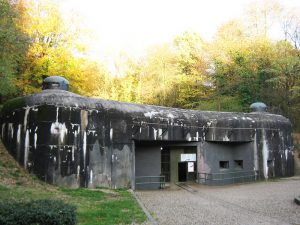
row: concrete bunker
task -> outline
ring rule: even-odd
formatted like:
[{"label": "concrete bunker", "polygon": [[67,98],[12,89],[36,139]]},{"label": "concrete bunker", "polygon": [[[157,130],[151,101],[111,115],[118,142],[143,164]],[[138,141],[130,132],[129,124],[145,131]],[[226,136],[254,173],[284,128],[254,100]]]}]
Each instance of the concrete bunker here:
[{"label": "concrete bunker", "polygon": [[230,183],[289,176],[294,176],[294,153],[291,132],[291,123],[287,118],[266,112],[264,104],[258,104],[259,110],[254,104],[254,110],[250,113],[209,112],[145,105],[125,103],[84,97],[67,91],[68,82],[57,78],[49,79],[44,86],[44,90],[40,93],[10,100],[2,107],[0,124],[1,128],[1,138],[10,153],[22,165],[43,180],[49,183],[74,187],[145,188],[160,188],[160,180],[152,181],[145,185],[137,177],[159,177],[171,182],[194,182],[212,185],[220,185]]}]

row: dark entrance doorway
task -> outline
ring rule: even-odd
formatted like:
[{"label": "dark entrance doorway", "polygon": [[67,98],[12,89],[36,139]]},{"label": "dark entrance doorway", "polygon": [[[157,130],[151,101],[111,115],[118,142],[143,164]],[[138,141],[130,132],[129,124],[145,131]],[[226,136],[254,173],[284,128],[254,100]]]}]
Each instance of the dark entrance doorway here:
[{"label": "dark entrance doorway", "polygon": [[187,162],[178,162],[178,181],[181,182],[186,182],[187,180]]},{"label": "dark entrance doorway", "polygon": [[[135,167],[134,165],[135,175],[133,180],[136,189],[157,189],[161,187],[161,183],[160,179],[167,183],[166,186],[169,186],[178,182],[195,182],[196,166],[196,158],[197,150],[196,143],[176,142],[154,141],[135,141]],[[193,169],[191,172],[190,163],[194,163]]]}]

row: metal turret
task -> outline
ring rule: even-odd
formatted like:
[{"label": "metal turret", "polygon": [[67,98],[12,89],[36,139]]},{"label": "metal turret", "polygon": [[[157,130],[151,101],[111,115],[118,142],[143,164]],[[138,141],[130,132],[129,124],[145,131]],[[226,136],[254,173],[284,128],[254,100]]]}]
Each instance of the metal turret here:
[{"label": "metal turret", "polygon": [[58,76],[51,76],[44,79],[42,88],[43,90],[48,89],[56,89],[68,91],[69,87],[69,82],[64,77]]},{"label": "metal turret", "polygon": [[265,104],[261,102],[256,102],[252,104],[251,103],[250,108],[251,112],[265,112],[267,111],[267,107],[266,104]]}]

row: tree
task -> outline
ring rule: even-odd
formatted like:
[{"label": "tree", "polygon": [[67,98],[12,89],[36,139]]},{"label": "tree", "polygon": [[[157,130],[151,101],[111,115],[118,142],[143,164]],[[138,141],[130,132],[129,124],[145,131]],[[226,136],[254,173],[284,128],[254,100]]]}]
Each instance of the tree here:
[{"label": "tree", "polygon": [[[213,82],[215,90],[213,95],[213,99],[210,103],[214,106],[213,110],[220,110],[239,109],[238,112],[244,109],[236,106],[240,105],[244,106],[249,100],[247,84],[251,79],[251,72],[249,67],[251,61],[249,57],[249,52],[247,50],[247,46],[250,42],[243,24],[236,20],[232,20],[227,23],[222,25],[215,36],[213,41],[210,45],[209,51],[214,65]],[[223,104],[223,102],[227,102],[227,104]]]},{"label": "tree", "polygon": [[[281,24],[284,32],[285,40],[290,41],[296,50],[297,49],[299,52],[300,48],[300,15],[299,17],[300,10],[298,9],[286,9],[281,17]],[[300,59],[300,54],[298,54],[298,55]]]},{"label": "tree", "polygon": [[268,36],[268,32],[273,25],[277,22],[283,10],[283,8],[279,1],[275,0],[263,0],[261,1],[257,1],[251,2],[247,8],[246,13],[246,18],[249,32],[251,35],[267,37]]},{"label": "tree", "polygon": [[299,98],[300,92],[300,61],[298,55],[299,51],[292,46],[289,42],[285,41],[281,41],[277,43],[274,49],[276,56],[276,60],[274,64],[274,76],[266,81],[270,83],[275,87],[275,98],[269,98],[270,105],[272,106],[273,110],[283,114],[291,118],[295,117],[291,113],[295,108],[299,108],[300,104]]},{"label": "tree", "polygon": [[120,91],[120,97],[118,100],[127,102],[131,102],[142,103],[142,99],[143,97],[142,93],[143,89],[142,82],[142,72],[141,63],[132,59],[128,56],[126,54],[126,57],[123,62],[126,66],[124,70],[124,76],[119,78],[121,78],[119,82],[119,87],[117,87]]},{"label": "tree", "polygon": [[132,60],[128,60],[119,66],[126,75],[114,79],[113,83],[112,92],[118,93],[117,100],[123,100],[131,102],[135,102],[185,108],[196,108],[200,101],[209,96],[211,89],[208,70],[210,66],[208,55],[205,48],[206,44],[197,33],[185,33],[176,37],[173,43],[168,43],[152,47],[147,53],[146,57],[138,62]]},{"label": "tree", "polygon": [[84,56],[84,46],[78,41],[80,33],[73,20],[72,26],[68,26],[62,17],[56,1],[40,0],[21,0],[17,3],[25,5],[25,10],[19,25],[30,38],[30,45],[25,58],[21,64],[20,75],[17,84],[23,95],[39,92],[43,79],[48,76],[57,75],[63,76],[71,82],[71,91],[90,96],[99,88],[94,81],[99,81],[102,76],[106,73],[105,69],[101,66]]},{"label": "tree", "polygon": [[[221,99],[225,96],[231,96],[234,101],[232,104],[241,104],[243,111],[247,110],[250,104],[256,101],[263,101],[269,99],[268,93],[270,93],[271,85],[266,81],[275,76],[275,72],[276,53],[274,50],[276,46],[271,40],[263,36],[249,36],[242,24],[236,21],[231,21],[222,27],[221,27],[215,38],[215,40],[212,44],[212,52],[215,68],[214,81],[216,89],[216,99]],[[234,27],[238,28],[232,33]]]},{"label": "tree", "polygon": [[[173,95],[172,91],[176,91],[173,89],[176,73],[177,75],[176,58],[176,54],[174,50],[170,44],[166,44],[159,46],[157,46],[150,51],[148,55],[147,62],[144,69],[143,74],[142,80],[146,82],[143,86],[144,91],[145,95],[144,101],[147,101],[152,104],[164,105],[169,106],[173,106],[174,100],[171,96]],[[145,96],[153,96],[150,99]],[[145,86],[149,84],[149,87]]]},{"label": "tree", "polygon": [[176,85],[178,89],[178,95],[176,101],[176,106],[180,107],[189,108],[196,108],[201,100],[209,98],[211,91],[211,81],[209,75],[209,70],[211,66],[210,59],[208,53],[207,45],[200,36],[196,33],[185,32],[181,35],[177,36],[174,41],[174,45],[177,53],[177,59],[178,73],[176,79]]},{"label": "tree", "polygon": [[13,1],[5,0],[0,0],[0,44],[0,105],[3,100],[9,96],[18,93],[15,84],[15,80],[18,78],[19,66],[20,61],[22,61],[28,46],[28,41],[27,36],[23,33],[21,29],[16,22],[20,20],[19,16],[21,13],[22,7],[17,8]]}]

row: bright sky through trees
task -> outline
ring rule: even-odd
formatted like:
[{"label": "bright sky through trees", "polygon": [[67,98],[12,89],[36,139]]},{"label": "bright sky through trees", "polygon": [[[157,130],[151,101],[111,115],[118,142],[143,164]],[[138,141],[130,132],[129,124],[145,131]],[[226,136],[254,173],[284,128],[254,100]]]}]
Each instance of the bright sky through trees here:
[{"label": "bright sky through trees", "polygon": [[[185,31],[194,31],[198,33],[205,39],[210,39],[221,24],[229,20],[237,17],[241,17],[247,6],[254,1],[246,0],[204,0],[122,0],[66,0],[62,2],[63,12],[76,12],[81,18],[83,23],[86,28],[92,30],[93,36],[93,50],[92,54],[95,56],[111,56],[120,52],[124,51],[133,56],[140,56],[148,46],[170,41],[177,35]],[[287,5],[300,6],[300,0],[281,0],[280,3]]]},{"label": "bright sky through trees", "polygon": [[112,100],[192,109],[226,111],[247,111],[251,103],[258,101],[265,102],[272,113],[277,113],[287,116],[296,125],[296,129],[300,130],[300,41],[300,0],[213,0],[206,1],[196,0],[70,0],[0,0],[0,28],[3,34],[0,38],[1,47],[0,56],[0,104],[13,97],[38,92],[45,77],[56,75],[64,76],[70,83],[71,91],[83,95]]}]

